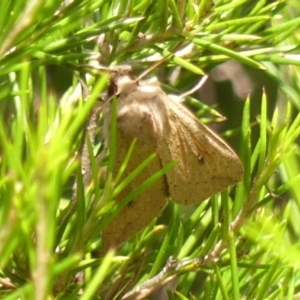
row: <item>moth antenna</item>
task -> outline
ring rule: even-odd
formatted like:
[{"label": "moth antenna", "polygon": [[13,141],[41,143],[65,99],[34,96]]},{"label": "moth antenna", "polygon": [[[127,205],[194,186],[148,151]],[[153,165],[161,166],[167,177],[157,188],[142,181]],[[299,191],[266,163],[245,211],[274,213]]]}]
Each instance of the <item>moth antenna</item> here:
[{"label": "moth antenna", "polygon": [[115,73],[123,75],[132,72],[132,67],[129,65],[125,65],[127,64],[121,65],[108,67],[100,65],[96,65],[82,64],[80,67],[89,69],[101,71],[111,74]]},{"label": "moth antenna", "polygon": [[160,60],[159,61],[155,63],[139,76],[136,80],[137,81],[141,79],[149,73],[154,69],[163,63],[172,56],[177,56],[174,53],[184,44],[181,42],[168,54]]},{"label": "moth antenna", "polygon": [[155,63],[140,75],[136,80],[137,81],[141,80],[144,77],[153,70],[167,60],[172,54],[171,52],[170,54],[169,54],[157,62]]},{"label": "moth antenna", "polygon": [[201,79],[196,86],[195,86],[190,90],[186,92],[179,96],[182,98],[186,98],[185,97],[189,96],[194,93],[202,87],[207,80],[208,79],[208,75],[204,75]]}]

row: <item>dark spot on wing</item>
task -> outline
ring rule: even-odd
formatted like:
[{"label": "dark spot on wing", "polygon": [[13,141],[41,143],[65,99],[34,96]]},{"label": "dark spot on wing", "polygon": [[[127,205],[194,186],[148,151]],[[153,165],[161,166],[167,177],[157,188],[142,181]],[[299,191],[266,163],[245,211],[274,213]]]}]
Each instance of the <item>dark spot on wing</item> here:
[{"label": "dark spot on wing", "polygon": [[198,156],[198,161],[200,164],[204,164],[205,162],[204,157],[201,155]]}]

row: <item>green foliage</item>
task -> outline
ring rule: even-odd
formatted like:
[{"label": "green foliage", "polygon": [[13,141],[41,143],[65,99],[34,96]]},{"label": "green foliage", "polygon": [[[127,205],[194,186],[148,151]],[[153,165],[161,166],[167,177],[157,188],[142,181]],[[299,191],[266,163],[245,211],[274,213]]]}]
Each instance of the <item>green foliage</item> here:
[{"label": "green foliage", "polygon": [[[147,288],[164,288],[168,282],[177,286],[167,291],[170,299],[294,299],[299,292],[300,235],[299,152],[300,119],[299,108],[299,42],[300,6],[298,1],[197,0],[193,1],[158,0],[130,1],[79,0],[65,1],[18,0],[14,1],[0,1],[0,150],[0,173],[0,299],[141,299]],[[185,92],[197,82],[201,74],[208,73],[221,63],[232,59],[272,80],[272,84],[264,89],[255,101],[252,94],[242,103],[243,112],[239,114],[238,102],[229,108],[227,137],[236,145],[245,169],[244,180],[235,187],[195,207],[182,207],[170,202],[161,217],[115,251],[101,252],[101,232],[121,207],[114,206],[111,200],[126,182],[119,182],[115,189],[114,178],[108,177],[106,181],[87,187],[80,170],[82,162],[77,154],[81,146],[87,119],[94,108],[101,93],[107,86],[107,75],[84,68],[89,62],[98,60],[105,65],[131,64],[137,75],[154,65],[151,74],[159,77],[166,91]],[[209,104],[203,105],[189,96],[188,102],[211,122],[221,117]],[[93,156],[93,141],[89,141],[89,149],[93,181],[98,183],[102,165]],[[167,166],[160,174],[155,174],[140,189],[146,188],[171,166]],[[70,189],[76,177],[76,200]],[[226,111],[226,94],[219,104]],[[171,79],[180,66],[180,75]],[[130,290],[132,297],[122,297]],[[124,203],[134,197],[134,192]],[[275,89],[279,93],[272,98]]]}]

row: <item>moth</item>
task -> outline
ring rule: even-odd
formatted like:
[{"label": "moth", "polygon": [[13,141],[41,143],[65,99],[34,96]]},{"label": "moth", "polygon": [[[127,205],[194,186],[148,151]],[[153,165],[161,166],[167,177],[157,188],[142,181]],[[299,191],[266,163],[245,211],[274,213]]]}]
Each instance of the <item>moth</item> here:
[{"label": "moth", "polygon": [[[155,81],[137,82],[129,72],[112,75],[112,85],[116,88],[117,106],[116,158],[113,174],[117,173],[133,140],[136,139],[136,143],[123,177],[124,179],[148,157],[155,152],[155,157],[145,169],[116,197],[115,201],[120,201],[132,190],[172,161],[178,161],[175,167],[158,180],[149,188],[130,202],[105,229],[102,234],[103,248],[107,249],[118,246],[144,228],[156,217],[161,213],[170,198],[177,203],[185,205],[197,204],[235,184],[241,180],[243,175],[243,167],[239,159],[232,149],[220,138],[203,124],[186,108],[172,97],[168,96]],[[104,110],[104,118],[103,129],[106,147],[109,147],[112,108],[108,102]]]}]

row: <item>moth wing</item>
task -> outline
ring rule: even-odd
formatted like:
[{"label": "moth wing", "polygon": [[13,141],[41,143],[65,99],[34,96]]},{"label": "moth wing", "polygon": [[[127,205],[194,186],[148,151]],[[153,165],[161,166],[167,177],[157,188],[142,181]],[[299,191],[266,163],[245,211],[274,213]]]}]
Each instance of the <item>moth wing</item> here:
[{"label": "moth wing", "polygon": [[[151,115],[152,108],[147,105],[144,106],[140,104],[136,105],[135,99],[143,103],[143,95],[146,97],[145,101],[149,100],[152,104],[156,102],[156,97],[148,99],[147,94],[139,94],[138,96],[133,93],[130,97],[126,97],[120,100],[124,105],[124,111],[120,106],[117,122],[117,155],[114,168],[115,176],[120,168],[124,160],[126,154],[134,138],[138,138],[134,149],[122,178],[125,178],[133,171],[148,157],[157,151],[155,138],[156,124]],[[125,206],[115,218],[104,230],[102,234],[103,248],[108,249],[119,245],[137,233],[148,225],[153,219],[159,215],[167,203],[168,189],[165,175]],[[132,191],[157,172],[163,168],[163,166],[157,154],[147,167],[117,196],[116,201],[120,201]]]},{"label": "moth wing", "polygon": [[166,96],[166,101],[168,101],[168,118],[169,122],[168,131],[158,145],[158,153],[164,165],[173,160],[177,160],[178,162],[174,169],[167,173],[167,179],[170,195],[173,200],[181,204],[196,204],[226,189],[229,185],[233,185],[242,179],[243,171],[243,167],[239,159],[226,143],[221,140],[218,136],[205,126],[190,112],[182,105]]}]

